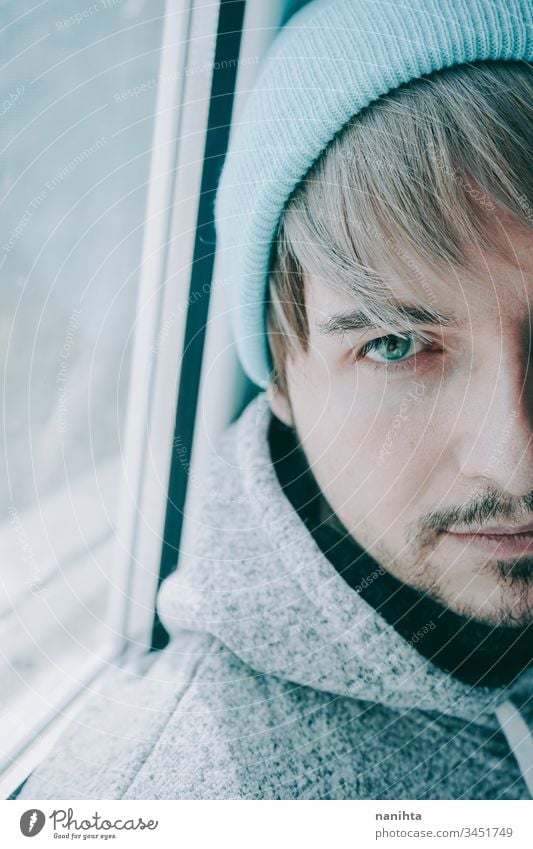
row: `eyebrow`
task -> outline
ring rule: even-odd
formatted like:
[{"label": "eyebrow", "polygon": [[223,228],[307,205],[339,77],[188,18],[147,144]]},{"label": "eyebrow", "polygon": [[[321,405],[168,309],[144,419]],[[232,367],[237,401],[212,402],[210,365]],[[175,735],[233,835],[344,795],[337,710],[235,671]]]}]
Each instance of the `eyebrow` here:
[{"label": "eyebrow", "polygon": [[334,314],[324,321],[316,322],[317,329],[322,335],[338,334],[353,330],[378,329],[387,324],[394,324],[394,316],[398,319],[398,324],[405,325],[408,318],[410,324],[452,327],[459,330],[465,323],[453,315],[445,315],[434,309],[399,303],[388,304],[387,312],[393,321],[386,321],[382,323],[373,319],[361,310],[353,310]]}]

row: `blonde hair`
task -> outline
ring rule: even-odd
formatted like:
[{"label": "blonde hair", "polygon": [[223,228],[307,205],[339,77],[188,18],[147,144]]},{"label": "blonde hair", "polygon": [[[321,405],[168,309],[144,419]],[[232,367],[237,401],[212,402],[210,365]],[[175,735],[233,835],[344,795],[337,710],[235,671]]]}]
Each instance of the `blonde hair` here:
[{"label": "blonde hair", "polygon": [[304,294],[304,273],[314,274],[326,284],[355,295],[370,318],[388,321],[386,301],[390,298],[382,268],[391,268],[423,280],[410,253],[437,267],[450,263],[459,268],[469,267],[465,247],[474,243],[482,249],[498,250],[492,224],[494,201],[529,227],[533,227],[533,181],[530,161],[533,130],[533,65],[528,62],[501,60],[466,64],[439,71],[405,84],[377,100],[353,118],[329,144],[292,193],[284,209],[272,247],[266,301],[267,334],[273,361],[272,383],[287,393],[286,362],[298,348],[308,351],[308,327]]}]

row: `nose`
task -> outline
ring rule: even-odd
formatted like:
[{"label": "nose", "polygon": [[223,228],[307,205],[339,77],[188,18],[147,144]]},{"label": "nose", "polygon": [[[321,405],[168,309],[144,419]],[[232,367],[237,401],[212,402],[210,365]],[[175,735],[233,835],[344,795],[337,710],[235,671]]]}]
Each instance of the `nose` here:
[{"label": "nose", "polygon": [[503,356],[501,346],[495,346],[499,350],[494,362],[471,370],[458,423],[457,421],[461,474],[479,484],[490,483],[509,495],[520,497],[533,491],[533,396],[531,383],[532,377],[529,358],[510,352]]}]

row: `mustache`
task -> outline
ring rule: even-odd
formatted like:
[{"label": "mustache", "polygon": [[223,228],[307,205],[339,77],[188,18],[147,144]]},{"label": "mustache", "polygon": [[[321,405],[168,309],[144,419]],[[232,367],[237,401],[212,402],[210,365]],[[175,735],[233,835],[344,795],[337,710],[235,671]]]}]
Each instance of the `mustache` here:
[{"label": "mustache", "polygon": [[465,505],[432,510],[425,514],[408,527],[408,537],[422,544],[434,540],[437,535],[447,532],[456,525],[478,527],[485,522],[496,520],[504,520],[514,524],[519,524],[529,517],[533,519],[533,490],[519,498],[500,493],[495,489],[488,488],[481,495],[477,494]]}]

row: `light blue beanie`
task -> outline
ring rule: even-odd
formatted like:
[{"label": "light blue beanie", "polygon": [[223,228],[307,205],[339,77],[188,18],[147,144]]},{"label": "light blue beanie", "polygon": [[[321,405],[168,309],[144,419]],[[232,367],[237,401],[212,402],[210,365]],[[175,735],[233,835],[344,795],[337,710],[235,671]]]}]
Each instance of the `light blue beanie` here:
[{"label": "light blue beanie", "polygon": [[449,66],[486,59],[507,59],[533,61],[533,0],[313,0],[291,17],[271,44],[232,135],[215,200],[215,220],[217,244],[234,339],[242,366],[251,379],[265,389],[271,377],[272,361],[267,344],[265,298],[271,246],[288,197],[331,140],[354,115],[378,97],[408,81]]}]

